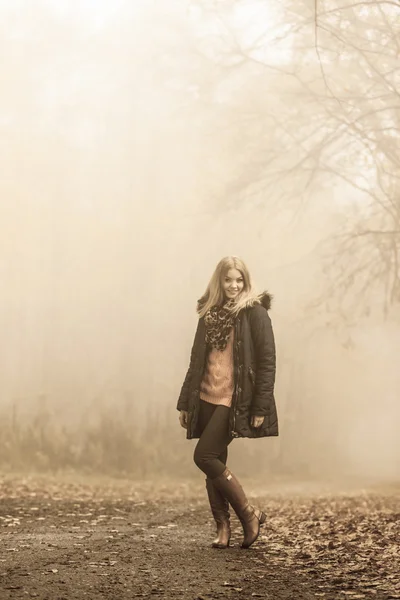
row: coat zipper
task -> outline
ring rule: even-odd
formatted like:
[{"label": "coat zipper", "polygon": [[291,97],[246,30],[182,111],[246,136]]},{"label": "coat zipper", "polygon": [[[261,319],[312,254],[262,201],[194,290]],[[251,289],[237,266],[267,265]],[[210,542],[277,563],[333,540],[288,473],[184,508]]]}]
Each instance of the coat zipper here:
[{"label": "coat zipper", "polygon": [[239,437],[239,436],[235,429],[236,425],[236,410],[238,390],[238,383],[240,372],[239,366],[238,345],[238,330],[239,318],[236,323],[235,330],[234,356],[234,375],[235,379],[234,396],[234,400],[232,408],[233,410],[233,425],[231,433],[232,437]]}]

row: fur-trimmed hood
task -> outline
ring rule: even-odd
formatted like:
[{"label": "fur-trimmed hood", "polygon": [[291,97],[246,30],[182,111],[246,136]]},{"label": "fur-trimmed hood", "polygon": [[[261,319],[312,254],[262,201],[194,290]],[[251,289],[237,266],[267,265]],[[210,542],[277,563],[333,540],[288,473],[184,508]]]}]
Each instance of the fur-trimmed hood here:
[{"label": "fur-trimmed hood", "polygon": [[272,302],[273,296],[273,295],[266,291],[263,291],[263,292],[259,294],[255,297],[249,299],[246,303],[246,304],[245,308],[249,308],[256,305],[257,304],[261,304],[267,311],[270,310]]},{"label": "fur-trimmed hood", "polygon": [[270,310],[273,298],[273,295],[266,291],[263,291],[258,297],[262,306],[268,311],[269,310]]}]

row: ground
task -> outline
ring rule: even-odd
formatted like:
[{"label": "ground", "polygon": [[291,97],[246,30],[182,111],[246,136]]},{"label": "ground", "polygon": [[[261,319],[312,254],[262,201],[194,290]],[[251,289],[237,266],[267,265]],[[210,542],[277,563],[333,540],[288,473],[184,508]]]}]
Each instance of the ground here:
[{"label": "ground", "polygon": [[241,525],[233,515],[233,543],[228,550],[212,549],[211,544],[215,530],[208,506],[204,483],[201,477],[195,481],[135,481],[66,475],[58,476],[24,476],[4,473],[0,478],[0,600],[34,597],[43,600],[154,598],[192,600],[227,598],[239,599],[264,598],[272,600],[323,598],[327,600],[345,598],[386,600],[400,597],[400,486],[338,486],[283,481],[265,482],[241,480],[248,497],[269,515],[259,538],[250,549],[240,549]]}]

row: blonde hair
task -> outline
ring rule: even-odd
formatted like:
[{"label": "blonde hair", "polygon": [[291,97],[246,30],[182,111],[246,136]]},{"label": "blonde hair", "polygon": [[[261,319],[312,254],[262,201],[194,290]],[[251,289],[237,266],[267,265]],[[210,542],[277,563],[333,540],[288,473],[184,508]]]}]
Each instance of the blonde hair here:
[{"label": "blonde hair", "polygon": [[259,295],[256,290],[248,269],[243,260],[235,256],[229,256],[223,258],[219,261],[207,287],[206,290],[197,303],[197,311],[200,317],[204,316],[207,311],[214,305],[222,305],[226,299],[222,285],[223,278],[229,270],[233,268],[238,270],[242,274],[244,282],[243,289],[238,296],[231,311],[236,315],[241,310],[256,303],[260,303]]}]

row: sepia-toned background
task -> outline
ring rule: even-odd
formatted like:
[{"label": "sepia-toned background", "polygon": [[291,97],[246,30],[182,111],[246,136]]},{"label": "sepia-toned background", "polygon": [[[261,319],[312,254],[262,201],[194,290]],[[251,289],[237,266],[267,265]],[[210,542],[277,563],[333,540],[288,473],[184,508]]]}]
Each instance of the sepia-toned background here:
[{"label": "sepia-toned background", "polygon": [[221,256],[238,255],[246,262],[260,291],[266,289],[275,295],[271,314],[277,345],[276,397],[280,428],[279,438],[234,441],[229,450],[231,463],[240,471],[273,476],[337,478],[354,476],[374,481],[398,479],[400,468],[399,421],[400,355],[400,120],[398,45],[400,25],[393,3],[375,3],[366,10],[362,2],[343,9],[324,3],[315,28],[315,2],[207,1],[38,0],[34,3],[1,0],[0,123],[0,332],[0,468],[7,470],[66,470],[146,477],[162,473],[183,478],[200,476],[192,460],[195,441],[186,441],[175,406],[187,367],[196,321],[195,306]]}]

